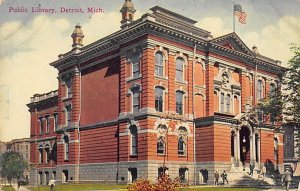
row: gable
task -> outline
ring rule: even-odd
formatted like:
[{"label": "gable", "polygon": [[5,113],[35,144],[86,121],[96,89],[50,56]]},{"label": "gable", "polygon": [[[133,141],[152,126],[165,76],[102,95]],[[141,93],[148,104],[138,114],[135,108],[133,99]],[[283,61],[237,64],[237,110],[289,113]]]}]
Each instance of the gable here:
[{"label": "gable", "polygon": [[232,33],[225,35],[211,40],[210,42],[217,45],[221,46],[225,48],[233,50],[246,54],[250,56],[253,56],[253,54],[252,52],[246,45],[236,34],[237,33]]}]

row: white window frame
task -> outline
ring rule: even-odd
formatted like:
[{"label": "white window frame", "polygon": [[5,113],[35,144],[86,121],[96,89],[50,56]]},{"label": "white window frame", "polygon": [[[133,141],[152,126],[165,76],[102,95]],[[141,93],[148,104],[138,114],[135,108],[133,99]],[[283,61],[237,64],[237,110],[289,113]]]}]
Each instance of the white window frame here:
[{"label": "white window frame", "polygon": [[[177,57],[175,63],[175,80],[178,82],[182,82],[183,84],[184,80],[184,74],[185,60],[181,57]],[[177,61],[182,61],[182,68],[178,68],[177,65],[178,64],[180,63]],[[180,78],[179,80],[179,76],[176,74],[178,73],[179,75],[179,71],[181,73]]]},{"label": "white window frame", "polygon": [[[155,54],[155,68],[154,73],[155,71],[155,76],[162,77],[166,76],[165,75],[165,58],[163,52],[159,51],[158,50]],[[161,64],[162,65],[158,64],[156,55],[157,55],[160,54],[162,57]],[[158,69],[161,69],[161,73],[160,75],[160,70]]]}]

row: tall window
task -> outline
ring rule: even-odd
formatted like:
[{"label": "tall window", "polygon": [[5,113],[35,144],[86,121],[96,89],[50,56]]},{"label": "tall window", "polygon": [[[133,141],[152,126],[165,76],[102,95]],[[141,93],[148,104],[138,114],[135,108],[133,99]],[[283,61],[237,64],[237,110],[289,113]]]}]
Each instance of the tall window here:
[{"label": "tall window", "polygon": [[231,98],[229,94],[227,94],[226,99],[226,112],[229,113],[230,113],[230,106]]},{"label": "tall window", "polygon": [[50,159],[50,152],[49,148],[45,148],[45,155],[46,153],[45,159],[45,163],[49,163]]},{"label": "tall window", "polygon": [[183,92],[179,91],[176,91],[176,113],[182,115],[183,113]]},{"label": "tall window", "polygon": [[133,88],[132,91],[133,95],[132,98],[132,102],[133,112],[138,112],[140,108],[140,94],[139,90],[141,89],[137,88]]},{"label": "tall window", "polygon": [[71,78],[69,78],[65,80],[66,88],[67,97],[69,98],[72,97],[72,82]]},{"label": "tall window", "polygon": [[180,168],[179,171],[179,176],[180,182],[186,182],[187,180],[186,181],[188,170],[187,168]]},{"label": "tall window", "polygon": [[164,64],[163,60],[164,62],[163,54],[161,52],[157,52],[155,55],[155,75],[158,76],[163,77],[164,75]]},{"label": "tall window", "polygon": [[140,55],[138,53],[134,53],[132,57],[132,77],[134,78],[138,78],[140,74]]},{"label": "tall window", "polygon": [[50,122],[49,115],[45,116],[46,121],[46,125],[45,129],[46,133],[49,133],[50,126]]},{"label": "tall window", "polygon": [[39,148],[39,164],[42,164],[43,162],[43,148]]},{"label": "tall window", "polygon": [[72,110],[71,105],[67,105],[69,106],[66,106],[65,111],[66,112],[65,115],[66,120],[66,124],[68,127],[71,123],[72,117]]},{"label": "tall window", "polygon": [[161,87],[156,87],[155,90],[155,107],[156,111],[161,112],[163,112],[163,88]]},{"label": "tall window", "polygon": [[56,113],[53,114],[54,120],[54,124],[53,122],[54,128],[53,128],[55,132],[58,126],[58,114]]},{"label": "tall window", "polygon": [[176,81],[183,82],[183,74],[184,60],[181,58],[177,58],[176,61]]},{"label": "tall window", "polygon": [[163,136],[160,136],[157,141],[157,153],[160,154],[165,154],[165,140]]},{"label": "tall window", "polygon": [[269,91],[270,95],[270,96],[274,96],[276,91],[276,88],[275,84],[271,83],[273,84],[270,84],[270,93]]},{"label": "tall window", "polygon": [[186,128],[184,127],[179,127],[178,132],[178,155],[186,155],[186,142],[188,133]]},{"label": "tall window", "polygon": [[40,131],[40,135],[43,134],[44,129],[43,128],[43,117],[39,117],[39,121]]},{"label": "tall window", "polygon": [[66,134],[64,137],[64,160],[69,160],[69,138]]},{"label": "tall window", "polygon": [[263,98],[263,82],[260,80],[258,80],[257,85],[257,100],[259,100]]},{"label": "tall window", "polygon": [[137,135],[138,137],[137,131],[137,127],[134,125],[130,127],[130,131],[131,141],[130,140],[131,146],[131,155],[137,155],[137,142],[138,144],[137,139]]},{"label": "tall window", "polygon": [[128,180],[131,184],[132,183],[137,179],[137,168],[129,168],[128,171]]},{"label": "tall window", "polygon": [[220,99],[221,103],[221,113],[224,113],[224,93],[221,93]]}]

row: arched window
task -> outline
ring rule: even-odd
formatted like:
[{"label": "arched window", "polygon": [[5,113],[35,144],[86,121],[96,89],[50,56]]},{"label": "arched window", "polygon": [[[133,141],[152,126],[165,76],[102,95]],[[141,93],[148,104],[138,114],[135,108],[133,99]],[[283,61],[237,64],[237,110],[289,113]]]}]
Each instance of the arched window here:
[{"label": "arched window", "polygon": [[165,138],[162,136],[160,136],[157,141],[157,153],[160,154],[165,154]]},{"label": "arched window", "polygon": [[162,52],[157,52],[155,55],[155,75],[158,76],[163,77],[164,75],[164,58]]},{"label": "arched window", "polygon": [[183,82],[183,74],[184,62],[183,58],[177,58],[176,61],[176,81]]},{"label": "arched window", "polygon": [[134,125],[133,124],[130,128],[130,137],[131,151],[130,149],[131,153],[129,154],[133,155],[137,155],[137,142],[138,144],[137,139],[138,135],[137,132],[137,127]]},{"label": "arched window", "polygon": [[40,135],[42,135],[44,130],[43,125],[43,117],[39,117],[39,121],[40,133],[39,131]]},{"label": "arched window", "polygon": [[63,139],[64,141],[64,160],[67,160],[65,161],[69,160],[69,138],[66,134]]},{"label": "arched window", "polygon": [[156,87],[155,90],[155,107],[156,111],[161,112],[163,112],[163,103],[164,99],[163,98],[163,88],[161,87]]},{"label": "arched window", "polygon": [[132,112],[138,112],[140,108],[140,88],[138,87],[136,87],[131,90],[132,92]]},{"label": "arched window", "polygon": [[131,60],[132,62],[132,77],[134,78],[138,78],[140,74],[140,57],[139,53],[134,53]]},{"label": "arched window", "polygon": [[220,99],[221,105],[221,113],[224,113],[224,93],[221,93]]},{"label": "arched window", "polygon": [[257,85],[257,100],[259,100],[263,98],[263,84],[262,80],[258,80]]},{"label": "arched window", "polygon": [[72,81],[71,77],[69,77],[65,79],[66,91],[67,94],[65,95],[69,98],[72,97]]},{"label": "arched window", "polygon": [[273,83],[271,84],[270,85],[270,93],[269,91],[270,96],[274,96],[276,92],[276,87],[274,83]]},{"label": "arched window", "polygon": [[178,132],[178,155],[186,155],[186,143],[188,132],[187,134],[187,129],[184,127],[179,127]]},{"label": "arched window", "polygon": [[42,164],[43,162],[43,156],[44,158],[43,154],[44,156],[43,149],[44,148],[39,148],[39,164]]},{"label": "arched window", "polygon": [[181,91],[176,91],[176,113],[182,115],[183,113],[183,94],[185,94]]},{"label": "arched window", "polygon": [[229,113],[230,113],[230,109],[231,103],[230,105],[231,101],[231,98],[229,94],[227,94],[226,99],[226,112]]}]

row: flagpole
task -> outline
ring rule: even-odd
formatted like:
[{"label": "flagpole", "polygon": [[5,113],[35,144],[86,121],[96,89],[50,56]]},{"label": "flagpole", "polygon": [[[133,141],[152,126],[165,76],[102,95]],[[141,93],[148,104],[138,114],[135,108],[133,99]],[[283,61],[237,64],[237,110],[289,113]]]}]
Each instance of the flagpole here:
[{"label": "flagpole", "polygon": [[235,17],[234,4],[235,4],[233,0],[233,32],[235,32]]}]

